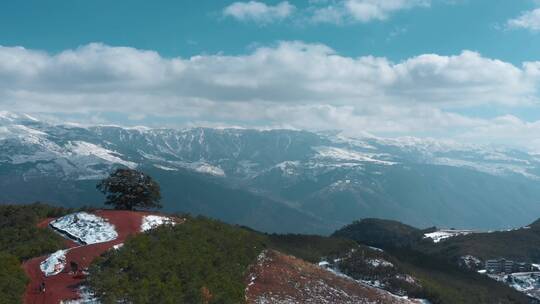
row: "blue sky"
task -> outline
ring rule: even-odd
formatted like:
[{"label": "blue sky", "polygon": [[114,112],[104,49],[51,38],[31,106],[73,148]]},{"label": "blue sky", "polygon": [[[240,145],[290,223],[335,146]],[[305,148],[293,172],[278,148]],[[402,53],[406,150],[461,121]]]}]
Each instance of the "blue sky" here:
[{"label": "blue sky", "polygon": [[[267,44],[282,40],[297,40],[327,44],[341,54],[353,57],[367,55],[384,56],[396,61],[420,54],[431,53],[450,55],[458,53],[465,49],[477,51],[488,57],[497,58],[517,64],[538,59],[540,52],[540,35],[522,30],[500,30],[508,20],[536,7],[536,2],[529,0],[478,0],[432,1],[430,8],[416,8],[396,12],[386,20],[344,25],[326,24],[309,25],[292,17],[288,20],[258,26],[252,22],[239,22],[233,18],[224,18],[221,11],[234,1],[214,0],[185,1],[107,0],[62,0],[48,1],[6,0],[1,3],[0,18],[0,41],[3,46],[18,46],[55,52],[73,48],[93,42],[101,42],[113,46],[129,46],[137,48],[154,50],[165,56],[190,56],[206,53],[245,54],[253,44]],[[309,1],[293,1],[289,2],[298,8],[296,14],[310,5]],[[276,4],[282,1],[265,1],[269,5]]]},{"label": "blue sky", "polygon": [[143,1],[67,0],[45,1],[4,0],[0,5],[0,96],[0,109],[28,112],[46,117],[79,122],[181,127],[201,125],[269,128],[278,127],[318,130],[339,128],[350,135],[413,136],[443,138],[453,140],[526,146],[540,151],[540,109],[539,105],[540,68],[540,2],[531,0],[319,0],[293,1]]}]

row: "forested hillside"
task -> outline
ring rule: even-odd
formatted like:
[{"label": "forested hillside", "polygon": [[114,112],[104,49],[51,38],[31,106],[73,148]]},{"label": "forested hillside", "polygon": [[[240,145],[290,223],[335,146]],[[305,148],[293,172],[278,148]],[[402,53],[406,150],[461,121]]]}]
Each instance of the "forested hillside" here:
[{"label": "forested hillside", "polygon": [[18,206],[8,205],[0,206],[0,270],[0,303],[20,303],[22,295],[25,290],[28,280],[21,266],[21,261],[44,254],[53,252],[63,247],[63,238],[49,229],[38,228],[38,225],[41,220],[51,217],[56,217],[65,214],[68,210],[61,208],[57,208],[42,204],[34,204],[30,205],[22,205]]}]

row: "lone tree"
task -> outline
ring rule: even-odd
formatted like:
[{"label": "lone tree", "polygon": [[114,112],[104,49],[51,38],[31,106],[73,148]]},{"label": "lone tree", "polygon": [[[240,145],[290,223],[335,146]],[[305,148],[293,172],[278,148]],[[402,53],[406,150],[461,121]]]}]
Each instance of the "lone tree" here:
[{"label": "lone tree", "polygon": [[130,169],[118,169],[102,181],[95,187],[101,192],[106,195],[106,205],[113,205],[115,209],[128,210],[132,210],[137,207],[145,209],[158,208],[162,208],[160,201],[161,197],[159,184],[154,181],[150,176],[136,170]]}]

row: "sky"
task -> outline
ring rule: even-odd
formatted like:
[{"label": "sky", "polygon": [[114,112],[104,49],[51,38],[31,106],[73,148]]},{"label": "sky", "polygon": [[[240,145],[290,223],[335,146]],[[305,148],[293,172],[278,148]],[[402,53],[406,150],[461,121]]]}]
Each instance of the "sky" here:
[{"label": "sky", "polygon": [[119,0],[3,0],[0,4],[0,110],[28,113],[59,122],[90,124],[146,125],[152,127],[189,127],[196,126],[262,128],[287,128],[313,130],[340,130],[348,136],[376,135],[389,137],[412,136],[477,143],[516,146],[540,152],[540,0],[344,0],[260,1],[191,0],[177,1]]}]

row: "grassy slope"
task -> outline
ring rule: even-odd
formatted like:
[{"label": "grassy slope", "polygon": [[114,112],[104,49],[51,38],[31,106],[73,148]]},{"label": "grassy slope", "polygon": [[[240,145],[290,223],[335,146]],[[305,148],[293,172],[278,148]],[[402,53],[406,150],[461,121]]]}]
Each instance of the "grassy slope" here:
[{"label": "grassy slope", "polygon": [[347,239],[310,235],[288,234],[286,235],[272,234],[267,236],[267,241],[270,247],[274,249],[297,257],[312,263],[316,263],[320,261],[322,257],[328,257],[340,254],[341,253],[350,251],[353,248],[357,246],[355,242]]},{"label": "grassy slope", "polygon": [[34,204],[30,205],[6,205],[0,206],[0,270],[0,304],[17,303],[21,303],[23,294],[28,281],[20,265],[20,261],[55,251],[63,247],[63,239],[50,230],[37,228],[37,224],[45,218],[58,216],[65,214],[66,210],[61,208],[55,208],[42,204]]},{"label": "grassy slope", "polygon": [[136,303],[144,303],[150,301],[162,303],[240,303],[244,301],[245,284],[244,279],[248,267],[256,261],[256,257],[265,249],[272,248],[314,262],[318,262],[321,256],[326,256],[349,250],[356,245],[354,241],[317,236],[264,234],[240,227],[201,217],[188,219],[184,224],[173,227],[161,227],[148,233],[136,236],[127,241],[120,251],[108,253],[92,265],[89,281],[92,287],[105,303],[112,303],[126,298]]},{"label": "grassy slope", "polygon": [[200,217],[198,218],[189,218],[184,224],[173,227],[164,226],[129,239],[120,250],[108,252],[105,256],[95,262],[90,270],[89,283],[104,303],[114,303],[127,299],[132,303],[241,303],[244,299],[244,279],[245,271],[265,247],[264,238],[258,234],[213,220]]}]

